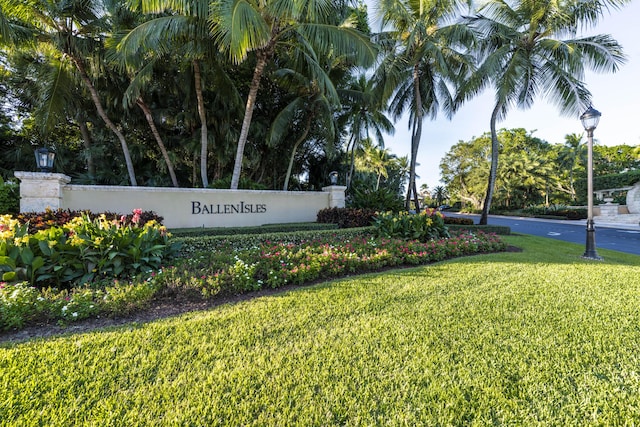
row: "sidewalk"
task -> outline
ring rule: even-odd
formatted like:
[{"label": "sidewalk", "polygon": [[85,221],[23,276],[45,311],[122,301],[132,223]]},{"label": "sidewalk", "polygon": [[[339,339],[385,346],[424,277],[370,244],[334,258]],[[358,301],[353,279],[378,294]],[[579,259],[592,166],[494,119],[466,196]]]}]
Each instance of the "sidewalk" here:
[{"label": "sidewalk", "polygon": [[640,214],[623,214],[625,215],[605,216],[594,216],[594,222],[596,227],[619,228],[630,230],[640,231]]}]

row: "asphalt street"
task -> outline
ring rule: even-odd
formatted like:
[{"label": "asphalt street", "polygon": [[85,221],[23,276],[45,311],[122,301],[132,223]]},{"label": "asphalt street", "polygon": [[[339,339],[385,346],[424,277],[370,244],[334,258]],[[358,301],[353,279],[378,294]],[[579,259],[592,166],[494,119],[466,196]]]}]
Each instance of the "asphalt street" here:
[{"label": "asphalt street", "polygon": [[[564,221],[517,217],[509,217],[490,215],[488,221],[489,225],[498,225],[509,226],[512,232],[546,237],[559,240],[581,244],[586,244],[586,220],[570,221]],[[599,225],[595,216],[596,239],[596,248],[609,249],[632,254],[640,255],[640,231],[639,227],[619,226],[611,224]],[[472,218],[477,223],[480,215],[459,214],[446,212],[446,215]]]}]

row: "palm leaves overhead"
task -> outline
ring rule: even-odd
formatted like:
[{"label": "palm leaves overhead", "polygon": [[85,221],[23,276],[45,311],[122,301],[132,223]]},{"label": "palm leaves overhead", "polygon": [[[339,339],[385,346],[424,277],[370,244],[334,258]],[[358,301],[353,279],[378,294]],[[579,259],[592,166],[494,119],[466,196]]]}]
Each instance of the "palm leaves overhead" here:
[{"label": "palm leaves overhead", "polygon": [[422,132],[422,124],[425,117],[435,118],[440,109],[450,116],[455,108],[453,89],[459,81],[467,76],[473,67],[472,58],[462,52],[473,42],[472,34],[466,26],[451,22],[451,17],[455,9],[455,3],[450,1],[412,0],[380,0],[378,7],[380,11],[383,25],[392,28],[389,32],[381,35],[381,42],[388,48],[387,53],[377,73],[377,79],[381,82],[384,99],[390,99],[390,111],[396,119],[408,112],[412,137],[409,181],[406,202],[407,210],[413,198],[416,210],[420,210],[415,171]]},{"label": "palm leaves overhead", "polygon": [[233,63],[243,62],[251,55],[255,56],[256,63],[246,103],[244,117],[238,142],[231,184],[231,189],[237,189],[241,173],[244,151],[261,80],[266,64],[279,55],[279,49],[283,50],[289,58],[298,58],[298,65],[312,71],[319,68],[319,57],[330,55],[347,57],[356,65],[369,66],[374,60],[377,52],[368,37],[352,27],[348,21],[340,23],[333,22],[334,17],[338,15],[335,3],[327,0],[270,0],[266,1],[246,0],[214,0],[211,5],[210,23],[215,42],[226,54]]},{"label": "palm leaves overhead", "polygon": [[513,106],[528,109],[539,95],[545,97],[557,105],[562,113],[576,115],[590,104],[590,94],[584,81],[585,70],[590,69],[599,72],[615,72],[624,61],[621,47],[611,36],[601,35],[582,37],[576,36],[581,28],[594,25],[608,7],[618,7],[627,2],[618,0],[596,0],[561,3],[550,0],[523,0],[516,2],[507,2],[503,0],[491,0],[474,16],[467,18],[466,22],[476,30],[482,42],[478,51],[481,64],[474,76],[462,89],[459,101],[471,97],[491,85],[495,91],[495,103],[490,122],[492,141],[492,160],[486,196],[480,222],[486,224],[496,180],[498,142],[495,128],[496,122],[502,120]]},{"label": "palm leaves overhead", "polygon": [[43,0],[34,0],[27,2],[19,2],[20,6],[6,9],[4,4],[8,0],[2,0],[1,6],[6,14],[11,13],[10,18],[18,21],[33,31],[34,35],[33,42],[45,44],[57,50],[61,56],[61,60],[71,61],[80,79],[88,91],[98,113],[104,122],[120,142],[128,172],[131,185],[137,185],[136,179],[126,139],[120,130],[112,121],[107,114],[102,101],[92,79],[92,75],[104,75],[103,63],[101,56],[103,52],[103,42],[104,36],[108,31],[108,14],[104,3],[98,0],[67,0],[63,1]]}]

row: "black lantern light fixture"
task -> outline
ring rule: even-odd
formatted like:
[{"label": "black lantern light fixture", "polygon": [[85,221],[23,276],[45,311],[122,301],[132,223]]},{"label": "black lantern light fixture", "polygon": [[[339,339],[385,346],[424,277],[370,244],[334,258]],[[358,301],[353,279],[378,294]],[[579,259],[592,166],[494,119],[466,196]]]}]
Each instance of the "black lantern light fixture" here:
[{"label": "black lantern light fixture", "polygon": [[337,185],[338,179],[338,173],[337,171],[333,171],[329,173],[329,178],[331,186],[332,185]]},{"label": "black lantern light fixture", "polygon": [[587,132],[588,153],[587,166],[587,198],[588,204],[586,236],[586,249],[583,258],[598,260],[603,259],[597,253],[595,241],[595,229],[593,217],[593,133],[597,126],[601,117],[601,113],[590,106],[580,117],[584,128]]},{"label": "black lantern light fixture", "polygon": [[53,166],[55,157],[55,152],[51,150],[46,147],[39,147],[35,151],[36,164],[39,172],[50,172],[53,170]]}]

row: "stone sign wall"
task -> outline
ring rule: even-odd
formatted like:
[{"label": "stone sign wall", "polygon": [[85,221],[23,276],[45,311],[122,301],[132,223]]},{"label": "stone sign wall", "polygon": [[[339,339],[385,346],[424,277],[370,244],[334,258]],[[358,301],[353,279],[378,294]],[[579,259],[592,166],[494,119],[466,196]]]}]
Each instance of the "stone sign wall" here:
[{"label": "stone sign wall", "polygon": [[322,192],[300,192],[167,188],[78,185],[69,185],[71,179],[66,175],[49,173],[15,172],[15,176],[21,181],[21,212],[42,212],[48,207],[54,209],[89,210],[93,212],[114,212],[126,214],[137,208],[155,212],[164,218],[164,224],[170,228],[219,227],[251,226],[276,223],[311,222],[315,221],[319,210],[331,207],[344,207],[346,186],[326,186]]}]

